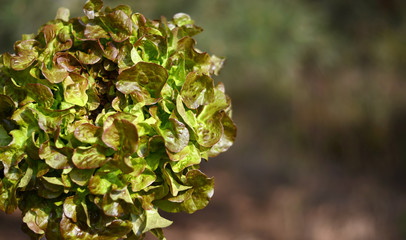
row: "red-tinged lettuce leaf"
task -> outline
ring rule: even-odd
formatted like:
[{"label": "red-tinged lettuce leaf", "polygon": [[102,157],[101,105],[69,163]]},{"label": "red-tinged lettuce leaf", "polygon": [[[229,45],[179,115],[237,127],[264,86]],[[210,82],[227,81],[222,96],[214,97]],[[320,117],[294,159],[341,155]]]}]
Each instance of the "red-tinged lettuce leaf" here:
[{"label": "red-tinged lettuce leaf", "polygon": [[83,18],[74,18],[70,19],[71,26],[73,35],[75,40],[83,41],[87,41],[88,39],[85,35],[84,33],[85,29],[85,25],[83,20],[82,19],[86,17],[81,17]]},{"label": "red-tinged lettuce leaf", "polygon": [[131,7],[127,5],[126,5],[121,4],[113,8],[107,7],[106,6],[105,12],[108,13],[114,12],[118,10],[120,10],[124,12],[127,16],[129,16],[133,14],[132,11]]},{"label": "red-tinged lettuce leaf", "polygon": [[88,84],[88,83],[87,79],[80,75],[71,73],[67,78],[65,78],[63,82],[64,94],[65,101],[72,104],[80,106],[85,106],[87,102],[88,98],[86,92]]},{"label": "red-tinged lettuce leaf", "polygon": [[104,236],[101,236],[95,233],[91,233],[79,227],[79,225],[74,223],[74,222],[63,214],[62,219],[60,222],[60,227],[61,235],[64,240],[77,240],[75,239],[82,240],[115,240],[116,238]]},{"label": "red-tinged lettuce leaf", "polygon": [[91,20],[85,25],[84,34],[84,35],[87,39],[92,40],[97,40],[101,38],[109,38],[108,32],[106,32],[104,28],[100,25],[100,21],[98,20]]},{"label": "red-tinged lettuce leaf", "polygon": [[56,139],[57,139],[61,131],[61,127],[65,126],[62,124],[72,118],[73,110],[74,109],[55,110],[46,108],[39,106],[34,107],[29,109],[35,114],[37,119],[38,125],[43,131]]},{"label": "red-tinged lettuce leaf", "polygon": [[119,53],[119,49],[117,48],[113,42],[108,42],[103,45],[99,39],[99,44],[102,49],[103,53],[103,56],[108,59],[114,62],[116,59]]},{"label": "red-tinged lettuce leaf", "polygon": [[39,157],[45,161],[47,165],[55,169],[61,169],[70,168],[69,160],[68,156],[67,156],[60,152],[49,144],[48,140],[47,142],[42,143],[39,152]]},{"label": "red-tinged lettuce leaf", "polygon": [[197,125],[196,114],[192,111],[194,110],[187,109],[186,110],[183,102],[180,93],[177,97],[176,102],[176,108],[177,112],[181,117],[186,124],[187,124],[193,132],[196,127],[197,129]]},{"label": "red-tinged lettuce leaf", "polygon": [[93,176],[92,176],[89,182],[89,189],[92,194],[99,195],[103,195],[109,192],[112,184],[108,179],[105,174],[101,175],[102,174],[97,174]]},{"label": "red-tinged lettuce leaf", "polygon": [[98,49],[94,50],[90,50],[90,48],[87,53],[82,51],[78,51],[77,50],[76,55],[78,59],[82,64],[91,65],[98,63],[102,58],[102,54],[100,49],[100,52]]},{"label": "red-tinged lettuce leaf", "polygon": [[[99,97],[96,89],[94,88],[96,87],[91,87],[86,90],[86,94],[88,95],[88,100],[86,104],[86,108],[93,113],[93,111],[94,111],[100,107],[101,105],[100,106],[101,101]],[[95,113],[97,113],[96,111]]]},{"label": "red-tinged lettuce leaf", "polygon": [[195,25],[194,26],[194,22],[188,14],[182,13],[178,13],[173,16],[173,21],[179,28],[178,33],[178,37],[181,38],[185,36],[193,36],[203,31],[203,29],[202,28]]},{"label": "red-tinged lettuce leaf", "polygon": [[48,224],[48,220],[50,216],[51,208],[43,199],[39,200],[40,199],[32,198],[31,196],[29,197],[31,201],[29,204],[30,209],[26,207],[28,206],[23,206],[22,212],[23,218],[23,222],[26,223],[28,228],[37,235],[38,238],[45,233],[46,228],[47,230]]},{"label": "red-tinged lettuce leaf", "polygon": [[20,87],[15,85],[14,81],[10,79],[6,79],[2,81],[4,81],[4,85],[2,84],[0,84],[1,87],[2,85],[3,92],[1,92],[5,95],[9,96],[13,101],[17,103],[22,102],[26,99],[26,91]]},{"label": "red-tinged lettuce leaf", "polygon": [[162,175],[169,187],[172,196],[177,196],[179,192],[187,190],[191,188],[191,186],[187,186],[183,185],[177,181],[173,175],[173,174],[170,169],[165,168],[165,165],[162,170]]},{"label": "red-tinged lettuce leaf", "polygon": [[32,65],[35,60],[36,60],[38,56],[38,52],[35,46],[38,42],[35,40],[31,39],[29,40],[19,41],[15,43],[14,48],[17,55],[11,57],[10,62],[11,68],[17,71],[20,71],[25,69]]},{"label": "red-tinged lettuce leaf", "polygon": [[142,59],[138,60],[138,54],[136,50],[132,44],[128,43],[125,42],[119,49],[117,57],[117,66],[120,70],[120,72],[129,68],[133,67],[137,62],[142,61],[140,60]]},{"label": "red-tinged lettuce leaf", "polygon": [[184,54],[186,61],[186,69],[197,72],[201,74],[208,74],[210,71],[211,64],[210,60],[211,60],[209,55],[208,54],[204,52],[204,53],[197,51],[194,47],[196,43],[196,41],[192,38],[188,36],[179,40],[177,44],[177,51],[181,52]]},{"label": "red-tinged lettuce leaf", "polygon": [[132,24],[131,19],[124,11],[120,10],[116,10],[116,11],[110,13],[103,17],[102,20],[103,22],[109,30],[109,33],[113,40],[117,42],[122,42],[128,39],[132,32]]},{"label": "red-tinged lettuce leaf", "polygon": [[[88,188],[92,194],[99,195],[103,195],[109,192],[110,192],[112,185],[120,189],[126,186],[121,176],[121,171],[113,168],[115,167],[111,165],[107,166],[105,166],[109,164],[106,164],[101,168],[91,177]],[[106,170],[108,171],[110,172],[106,172]]]},{"label": "red-tinged lettuce leaf", "polygon": [[103,224],[102,228],[99,230],[98,235],[99,233],[99,238],[97,239],[101,239],[104,240],[104,239],[108,240],[113,239],[111,240],[121,239],[125,237],[132,229],[132,226],[131,221],[127,220],[115,219]]},{"label": "red-tinged lettuce leaf", "polygon": [[65,26],[60,28],[57,36],[56,37],[57,41],[55,43],[55,51],[65,51],[70,49],[73,45],[73,41],[71,35],[71,29],[69,26]]},{"label": "red-tinged lettuce leaf", "polygon": [[102,128],[89,123],[83,123],[76,128],[74,132],[74,136],[80,141],[84,143],[93,144],[98,143],[98,142],[102,135]]},{"label": "red-tinged lettuce leaf", "polygon": [[223,152],[227,151],[232,145],[234,142],[236,138],[237,133],[237,129],[236,126],[230,117],[225,113],[224,112],[221,121],[222,125],[224,130],[223,129],[223,134],[219,141],[211,147],[211,148],[208,152],[208,156],[210,157],[214,157],[218,155]]},{"label": "red-tinged lettuce leaf", "polygon": [[64,69],[69,72],[74,72],[78,74],[79,74],[83,66],[80,63],[78,59],[73,56],[73,53],[63,52],[59,52],[55,54],[53,58],[56,62],[57,64],[58,65]]},{"label": "red-tinged lettuce leaf", "polygon": [[214,193],[214,178],[209,178],[199,170],[190,170],[186,175],[186,179],[185,184],[193,188],[183,193],[176,197],[162,200],[155,201],[154,203],[161,209],[168,212],[179,212],[184,211],[188,213],[192,213],[205,207],[206,207]]},{"label": "red-tinged lettuce leaf", "polygon": [[[104,132],[108,128],[113,125],[114,120],[125,120],[135,125],[138,122],[143,120],[143,117],[142,112],[132,112],[135,114],[124,112],[120,112],[116,113],[112,112],[112,113],[108,115],[104,122],[103,126]],[[138,132],[138,127],[137,130]]]},{"label": "red-tinged lettuce leaf", "polygon": [[143,211],[141,214],[131,214],[132,226],[132,230],[136,237],[137,236],[143,236],[143,233],[145,233],[153,229],[158,229],[167,227],[171,225],[172,221],[166,219],[159,215],[159,214],[156,208],[151,209]]},{"label": "red-tinged lettuce leaf", "polygon": [[191,213],[206,207],[212,197],[214,193],[214,178],[209,178],[199,170],[190,170],[186,175],[186,180],[185,185],[192,186],[194,190],[191,197],[183,202],[182,205],[186,212]]},{"label": "red-tinged lettuce leaf", "polygon": [[116,238],[118,237],[121,238],[125,236],[131,231],[132,227],[132,225],[130,221],[126,220],[127,221],[118,220],[114,220],[113,222],[109,224],[105,231],[101,232],[108,236],[112,236]]},{"label": "red-tinged lettuce leaf", "polygon": [[214,117],[212,116],[223,110],[225,110],[230,107],[231,103],[231,101],[226,95],[224,92],[224,85],[221,83],[219,83],[214,90],[214,97],[211,102],[203,107],[202,111],[198,114],[197,118],[201,121],[206,121],[204,120]]},{"label": "red-tinged lettuce leaf", "polygon": [[189,132],[186,126],[181,122],[173,118],[169,119],[166,123],[161,124],[159,127],[160,135],[162,136],[165,141],[165,147],[170,151],[174,153],[178,153],[179,152],[188,145],[189,139]]},{"label": "red-tinged lettuce leaf", "polygon": [[119,203],[121,202],[112,200],[110,196],[107,194],[106,193],[103,197],[102,205],[102,209],[105,215],[113,217],[118,217],[120,218],[124,216],[125,215],[125,211],[123,205]]},{"label": "red-tinged lettuce leaf", "polygon": [[42,73],[47,80],[51,83],[59,83],[63,81],[69,74],[66,70],[58,65],[50,65],[50,68],[48,68],[44,61],[43,65],[42,63],[41,71]]},{"label": "red-tinged lettuce leaf", "polygon": [[199,151],[194,144],[190,143],[189,143],[187,147],[186,147],[180,152],[176,154],[173,154],[168,152],[168,154],[172,161],[170,163],[172,169],[175,173],[179,173],[185,169],[186,168],[195,165],[200,164],[201,160],[201,156]]},{"label": "red-tinged lettuce leaf", "polygon": [[148,40],[144,40],[141,46],[141,47],[143,50],[143,59],[146,61],[153,61],[159,59],[160,51],[158,47],[155,43],[150,40],[146,39]]},{"label": "red-tinged lettuce leaf", "polygon": [[25,86],[28,92],[30,97],[31,97],[40,105],[46,107],[44,108],[49,108],[53,105],[54,97],[52,92],[50,88],[42,84],[38,83],[29,83]]},{"label": "red-tinged lettuce leaf", "polygon": [[138,148],[137,151],[137,155],[141,157],[146,157],[148,155],[149,151],[149,137],[144,135],[139,138]]},{"label": "red-tinged lettuce leaf", "polygon": [[58,26],[55,24],[45,24],[47,25],[43,26],[42,31],[46,44],[51,44],[52,40],[54,40],[56,37],[58,29]]},{"label": "red-tinged lettuce leaf", "polygon": [[100,167],[106,162],[110,159],[105,156],[105,150],[101,146],[93,145],[94,146],[86,147],[79,147],[74,150],[72,158],[72,161],[78,169],[91,169]]},{"label": "red-tinged lettuce leaf", "polygon": [[51,224],[49,224],[52,210],[52,202],[51,202],[40,197],[32,192],[28,192],[28,194],[25,194],[24,199],[20,202],[19,207],[21,209],[23,220],[26,224],[27,228],[24,231],[31,235],[33,237],[37,237],[34,239],[39,239],[45,232]]},{"label": "red-tinged lettuce leaf", "polygon": [[118,76],[116,86],[119,91],[125,94],[130,94],[136,92],[140,93],[146,98],[155,98],[155,99],[160,97],[160,93],[168,77],[167,71],[162,67],[156,64],[143,62],[138,62],[135,66],[125,70]]},{"label": "red-tinged lettuce leaf", "polygon": [[147,168],[142,172],[142,173],[137,176],[133,176],[130,180],[132,189],[133,192],[137,192],[151,185],[156,179],[157,178],[155,173],[151,170]]},{"label": "red-tinged lettuce leaf", "polygon": [[123,187],[125,188],[119,189],[113,189],[110,193],[109,195],[112,200],[115,201],[122,200],[127,203],[132,204],[134,204],[127,186]]},{"label": "red-tinged lettuce leaf", "polygon": [[88,0],[84,6],[83,9],[86,16],[90,19],[94,19],[95,15],[95,13],[97,13],[102,9],[103,5],[103,1],[101,0]]},{"label": "red-tinged lettuce leaf", "polygon": [[45,233],[44,230],[40,228],[36,222],[36,214],[34,211],[30,210],[24,214],[23,221],[31,231],[35,233],[35,234],[42,235]]},{"label": "red-tinged lettuce leaf", "polygon": [[223,127],[221,123],[222,113],[218,112],[210,118],[206,119],[203,121],[198,121],[198,125],[196,129],[195,129],[197,136],[197,141],[201,146],[206,147],[211,147],[218,142],[221,138],[223,134]]},{"label": "red-tinged lettuce leaf", "polygon": [[78,206],[75,202],[75,196],[70,196],[65,199],[63,205],[63,211],[65,216],[70,219],[74,222],[77,222],[77,210]]},{"label": "red-tinged lettuce leaf", "polygon": [[131,155],[136,152],[138,145],[138,135],[136,126],[130,122],[126,120],[122,119],[115,119],[110,127],[107,128],[103,133],[102,138],[104,143],[115,150],[120,152],[122,156],[127,156]]},{"label": "red-tinged lettuce leaf", "polygon": [[202,105],[207,105],[213,100],[214,96],[214,83],[213,79],[206,75],[200,75],[194,72],[192,72],[187,75],[186,80],[181,90],[181,94],[183,101],[187,107],[191,109],[195,109]]},{"label": "red-tinged lettuce leaf", "polygon": [[139,176],[145,169],[147,167],[147,163],[145,159],[140,157],[136,157],[138,158],[131,158],[131,165],[133,169],[131,173],[128,175],[132,178],[135,178]]},{"label": "red-tinged lettuce leaf", "polygon": [[71,172],[69,174],[70,179],[75,183],[80,186],[85,186],[89,184],[90,179],[94,172],[94,169],[81,169],[73,168]]},{"label": "red-tinged lettuce leaf", "polygon": [[63,187],[64,185],[61,179],[62,178],[54,177],[50,177],[42,176],[42,178],[41,179],[50,184],[54,185],[61,186]]},{"label": "red-tinged lettuce leaf", "polygon": [[165,228],[171,225],[173,222],[164,218],[161,216],[159,214],[156,208],[148,210],[145,211],[146,219],[146,225],[143,231],[144,233],[153,229],[156,229]]},{"label": "red-tinged lettuce leaf", "polygon": [[6,178],[3,178],[0,185],[0,211],[2,211],[8,214],[10,214],[14,212],[18,205],[16,192],[17,188],[17,181]]},{"label": "red-tinged lettuce leaf", "polygon": [[32,168],[28,167],[27,168],[25,171],[25,172],[24,176],[20,179],[18,186],[18,188],[21,188],[25,189],[30,183],[32,179],[33,181],[33,176],[34,170]]},{"label": "red-tinged lettuce leaf", "polygon": [[141,204],[142,209],[147,210],[153,209],[155,207],[153,203],[154,200],[160,199],[168,195],[169,191],[169,187],[165,184],[161,184],[163,185],[153,185],[149,186],[142,191],[136,194],[131,195],[136,198]]}]

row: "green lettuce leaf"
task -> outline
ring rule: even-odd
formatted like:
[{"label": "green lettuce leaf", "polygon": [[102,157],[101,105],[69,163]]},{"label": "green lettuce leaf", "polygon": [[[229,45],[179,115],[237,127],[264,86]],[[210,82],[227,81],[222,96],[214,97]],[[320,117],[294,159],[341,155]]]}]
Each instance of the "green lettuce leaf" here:
[{"label": "green lettuce leaf", "polygon": [[167,71],[162,67],[156,64],[143,62],[138,62],[135,66],[125,70],[117,77],[117,81],[116,86],[119,91],[125,94],[131,94],[136,92],[142,95],[145,99],[149,100],[148,104],[156,100],[152,100],[160,97],[160,93],[168,77]]},{"label": "green lettuce leaf", "polygon": [[66,102],[76,105],[81,106],[85,106],[85,103],[86,105],[88,99],[88,95],[86,93],[88,82],[83,76],[76,74],[71,73],[70,75],[63,80],[64,96]]},{"label": "green lettuce leaf", "polygon": [[123,156],[127,156],[131,155],[136,152],[138,145],[138,134],[136,126],[130,122],[126,120],[122,119],[115,119],[110,127],[107,128],[103,133],[102,138],[104,143],[115,150],[120,152]]},{"label": "green lettuce leaf", "polygon": [[79,147],[74,150],[72,158],[72,161],[78,169],[91,169],[101,167],[106,162],[110,159],[106,157],[105,153],[105,149],[99,146],[92,146],[88,147]]},{"label": "green lettuce leaf", "polygon": [[197,73],[193,72],[187,75],[186,80],[181,90],[181,94],[183,101],[187,107],[191,109],[195,109],[202,105],[207,105],[213,100],[214,96],[214,84],[213,80],[209,76],[203,75],[199,76]]},{"label": "green lettuce leaf", "polygon": [[97,13],[102,9],[103,5],[103,1],[101,0],[88,0],[84,6],[83,8],[84,12],[89,19],[93,19],[95,17],[95,13]]},{"label": "green lettuce leaf", "polygon": [[70,168],[69,157],[66,155],[62,153],[55,148],[50,145],[49,141],[45,141],[41,146],[39,150],[39,157],[45,161],[47,165],[55,169],[59,169]]}]

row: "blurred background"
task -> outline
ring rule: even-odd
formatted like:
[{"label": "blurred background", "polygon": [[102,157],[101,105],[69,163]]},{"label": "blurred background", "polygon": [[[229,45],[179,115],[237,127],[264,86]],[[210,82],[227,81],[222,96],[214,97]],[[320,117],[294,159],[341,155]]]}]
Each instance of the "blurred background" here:
[{"label": "blurred background", "polygon": [[[227,152],[202,165],[203,171],[216,179],[216,192],[208,207],[193,214],[164,214],[175,223],[165,231],[169,240],[359,240],[406,239],[406,78],[406,3],[401,0],[381,0],[359,1],[337,0],[133,0],[105,0],[105,5],[129,4],[134,11],[143,13],[147,18],[156,19],[163,15],[169,18],[178,12],[186,12],[206,31],[196,36],[198,49],[227,58],[224,68],[214,80],[223,82],[233,101],[233,117],[238,127],[238,136],[234,146]],[[53,18],[58,7],[63,6],[71,9],[71,18],[83,15],[84,0],[0,0],[0,52],[12,51],[13,44],[24,33],[36,33],[40,25]],[[19,213],[9,216],[0,213],[0,239],[29,239],[21,233]]]}]

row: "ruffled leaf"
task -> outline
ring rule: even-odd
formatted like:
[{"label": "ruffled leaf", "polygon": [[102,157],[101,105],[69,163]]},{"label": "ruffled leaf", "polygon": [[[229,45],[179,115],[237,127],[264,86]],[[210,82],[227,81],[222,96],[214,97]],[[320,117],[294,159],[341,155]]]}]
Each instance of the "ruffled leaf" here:
[{"label": "ruffled leaf", "polygon": [[123,156],[127,156],[131,155],[136,152],[138,145],[138,134],[137,129],[134,124],[126,120],[122,119],[115,119],[110,127],[107,128],[103,133],[102,138],[104,143],[115,150],[120,152]]},{"label": "ruffled leaf", "polygon": [[49,69],[43,62],[41,69],[41,71],[45,78],[51,83],[59,83],[63,81],[69,74],[66,70],[58,65],[51,65]]},{"label": "ruffled leaf", "polygon": [[40,158],[45,160],[46,164],[55,169],[61,169],[70,168],[69,160],[68,156],[67,156],[59,151],[58,151],[53,147],[51,147],[48,141],[41,144],[39,151],[39,156]]},{"label": "ruffled leaf", "polygon": [[65,78],[63,82],[64,92],[65,101],[72,104],[80,106],[85,106],[85,103],[86,105],[88,99],[88,95],[86,93],[88,82],[83,76],[76,74],[71,73],[67,78]]},{"label": "ruffled leaf", "polygon": [[159,127],[160,133],[160,135],[164,138],[165,142],[165,147],[170,151],[174,153],[178,153],[179,152],[187,146],[189,141],[189,132],[186,126],[181,122],[173,118],[172,117],[169,121]]},{"label": "ruffled leaf", "polygon": [[188,146],[183,149],[183,150],[176,154],[173,154],[168,152],[168,154],[172,161],[170,163],[172,170],[176,173],[178,173],[182,171],[186,168],[193,165],[200,164],[201,160],[201,156],[199,151],[194,144],[189,143]]},{"label": "ruffled leaf", "polygon": [[89,123],[83,123],[76,128],[74,132],[74,136],[80,141],[84,143],[93,144],[97,143],[101,137],[102,133],[102,128],[96,126]]},{"label": "ruffled leaf", "polygon": [[11,61],[10,62],[11,68],[17,71],[20,71],[25,69],[32,65],[35,60],[37,59],[38,55],[37,48],[36,50],[35,45],[38,43],[34,40],[32,39],[28,39],[30,40],[18,41],[14,46],[14,48],[17,55],[11,57]]},{"label": "ruffled leaf", "polygon": [[154,172],[148,169],[145,169],[140,175],[132,177],[130,181],[131,181],[132,190],[133,192],[137,192],[149,186],[156,180],[156,176]]},{"label": "ruffled leaf", "polygon": [[116,10],[116,11],[110,13],[106,15],[103,19],[104,24],[108,27],[110,36],[111,36],[114,41],[118,42],[122,42],[129,38],[132,32],[132,24],[131,19],[124,11],[120,10]]},{"label": "ruffled leaf", "polygon": [[207,105],[213,100],[214,96],[214,84],[213,80],[209,76],[203,75],[199,75],[194,72],[187,74],[186,80],[182,88],[181,93],[182,98],[187,107],[191,109],[195,109],[202,105]]},{"label": "ruffled leaf", "polygon": [[95,13],[97,13],[102,9],[103,5],[103,1],[101,0],[88,0],[84,6],[83,8],[84,12],[89,19],[93,19],[95,17]]},{"label": "ruffled leaf", "polygon": [[39,105],[43,105],[45,108],[49,108],[53,105],[54,98],[53,94],[50,88],[42,84],[38,83],[29,83],[25,86],[29,94],[29,96],[36,100],[36,101]]},{"label": "ruffled leaf", "polygon": [[76,165],[75,166],[81,169],[91,169],[101,167],[105,162],[109,160],[105,155],[102,148],[97,146],[92,146],[90,147],[79,147],[74,150],[72,158],[72,162]]},{"label": "ruffled leaf", "polygon": [[236,138],[237,133],[237,129],[236,126],[232,120],[227,114],[223,113],[222,120],[221,118],[221,123],[224,129],[223,134],[219,141],[211,147],[211,148],[208,152],[208,156],[210,157],[214,157],[221,153],[226,151],[231,147],[234,142]]},{"label": "ruffled leaf", "polygon": [[198,125],[196,129],[197,139],[197,141],[201,146],[206,147],[211,147],[218,142],[221,138],[223,134],[223,127],[221,123],[221,120],[222,114],[218,112],[210,118],[208,118],[203,121],[198,121]]},{"label": "ruffled leaf", "polygon": [[125,94],[130,94],[136,92],[140,94],[145,98],[148,99],[152,98],[155,99],[160,97],[160,93],[168,77],[167,71],[162,67],[156,64],[143,62],[138,62],[135,66],[125,70],[118,76],[116,86],[119,91]]}]

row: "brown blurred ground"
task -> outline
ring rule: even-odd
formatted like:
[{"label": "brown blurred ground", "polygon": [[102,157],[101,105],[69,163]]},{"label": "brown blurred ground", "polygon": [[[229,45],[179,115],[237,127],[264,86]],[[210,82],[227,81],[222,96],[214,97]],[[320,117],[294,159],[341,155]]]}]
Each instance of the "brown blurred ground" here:
[{"label": "brown blurred ground", "polygon": [[[405,3],[399,0],[350,1],[334,0],[287,0],[232,0],[110,1],[105,0],[106,4],[113,6],[119,3],[130,4],[134,10],[144,13],[148,18],[157,18],[162,15],[170,17],[177,12],[187,12],[206,30],[197,37],[199,48],[214,54],[227,57],[225,68],[215,80],[224,82],[227,92],[233,100],[235,121],[239,129],[236,143],[228,152],[202,165],[204,172],[216,179],[215,195],[207,208],[192,214],[165,214],[175,222],[166,232],[168,240],[343,240],[406,239],[406,176],[406,79],[406,34]],[[58,6],[70,7],[73,16],[79,16],[84,0],[39,0],[34,3],[28,0],[0,1],[0,51],[11,51],[13,42],[19,39],[22,33],[35,32],[39,25],[52,18]],[[19,215],[7,216],[0,214],[0,239],[28,239],[21,233]]]}]

